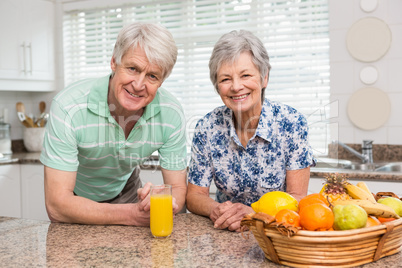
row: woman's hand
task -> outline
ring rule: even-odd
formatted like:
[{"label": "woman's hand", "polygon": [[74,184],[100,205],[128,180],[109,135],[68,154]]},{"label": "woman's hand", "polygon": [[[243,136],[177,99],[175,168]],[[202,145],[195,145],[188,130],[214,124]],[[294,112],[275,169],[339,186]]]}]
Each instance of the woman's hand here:
[{"label": "woman's hand", "polygon": [[210,217],[214,224],[214,228],[221,229],[227,229],[231,231],[235,231],[240,232],[240,223],[244,216],[250,213],[254,212],[252,208],[246,205],[239,203],[233,203],[229,201],[217,205],[211,212]]}]

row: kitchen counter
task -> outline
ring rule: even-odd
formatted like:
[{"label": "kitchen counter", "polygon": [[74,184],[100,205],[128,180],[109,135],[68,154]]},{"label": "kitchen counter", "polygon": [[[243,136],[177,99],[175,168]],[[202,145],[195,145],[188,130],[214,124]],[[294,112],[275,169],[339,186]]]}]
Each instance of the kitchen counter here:
[{"label": "kitchen counter", "polygon": [[41,164],[40,160],[39,160],[41,152],[22,152],[20,153],[14,153],[10,156],[9,156],[7,160],[4,160],[0,161],[0,165],[11,164]]},{"label": "kitchen counter", "polygon": [[[333,173],[337,172],[346,174],[348,178],[353,179],[360,179],[380,181],[382,180],[389,181],[402,182],[402,172],[379,172],[344,170],[335,169],[327,168],[311,168],[310,176],[322,178],[329,173]],[[16,163],[14,164],[42,164],[39,160],[40,152],[34,153],[28,153],[16,153],[11,156],[11,162],[0,162],[0,165]],[[159,170],[160,168],[158,162],[155,158],[150,158],[150,160],[141,165],[141,169],[146,170]]]},{"label": "kitchen counter", "polygon": [[[148,227],[116,226],[65,224],[53,223],[42,221],[0,217],[0,262],[2,267],[285,267],[271,262],[265,258],[252,233],[247,240],[239,233],[214,229],[211,221],[207,218],[188,213],[175,215],[174,224],[174,229],[170,238],[161,240],[153,238]],[[401,267],[402,259],[402,252],[383,258],[374,263],[370,263],[360,267],[370,268],[385,267]]]},{"label": "kitchen counter", "polygon": [[310,177],[316,177],[323,178],[330,173],[334,173],[345,174],[348,179],[361,180],[359,179],[378,181],[387,181],[402,182],[402,172],[386,172],[366,171],[362,171],[350,170],[330,168],[310,168]]}]

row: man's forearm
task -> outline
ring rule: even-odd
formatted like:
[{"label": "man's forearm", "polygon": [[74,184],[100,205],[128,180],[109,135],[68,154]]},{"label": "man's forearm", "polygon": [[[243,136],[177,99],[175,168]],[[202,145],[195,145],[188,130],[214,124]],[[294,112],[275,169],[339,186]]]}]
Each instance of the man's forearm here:
[{"label": "man's forearm", "polygon": [[176,200],[178,207],[177,211],[174,212],[176,213],[180,212],[183,208],[185,204],[186,200],[187,187],[185,186],[175,186],[173,187],[172,188],[172,195]]},{"label": "man's forearm", "polygon": [[138,225],[134,217],[135,209],[134,204],[118,204],[98,203],[82,197],[76,196],[71,196],[71,197],[62,202],[58,201],[53,202],[47,201],[47,207],[49,218],[53,221],[70,223],[93,224],[111,224],[134,225]]}]

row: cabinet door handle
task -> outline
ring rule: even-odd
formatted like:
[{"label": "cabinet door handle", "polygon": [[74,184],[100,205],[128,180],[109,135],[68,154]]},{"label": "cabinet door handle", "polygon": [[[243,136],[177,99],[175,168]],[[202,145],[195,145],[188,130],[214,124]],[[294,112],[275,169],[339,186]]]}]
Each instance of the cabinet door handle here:
[{"label": "cabinet door handle", "polygon": [[29,51],[29,69],[30,67],[29,72],[32,76],[32,45],[30,42],[27,47],[28,47]]},{"label": "cabinet door handle", "polygon": [[26,59],[26,45],[24,41],[21,46],[22,47],[23,55],[23,68],[22,72],[25,74],[27,73],[26,64],[27,66]]}]

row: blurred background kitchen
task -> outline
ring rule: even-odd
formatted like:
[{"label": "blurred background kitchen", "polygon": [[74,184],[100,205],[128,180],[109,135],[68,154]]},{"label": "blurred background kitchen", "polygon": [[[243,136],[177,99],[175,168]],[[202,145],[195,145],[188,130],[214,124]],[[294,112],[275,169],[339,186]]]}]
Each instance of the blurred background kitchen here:
[{"label": "blurred background kitchen", "polygon": [[[17,154],[27,151],[23,141],[26,128],[17,116],[16,103],[23,102],[26,116],[38,118],[41,114],[40,103],[45,102],[45,112],[49,111],[52,98],[68,84],[86,77],[96,77],[110,72],[110,58],[117,33],[123,24],[136,20],[160,22],[171,31],[179,47],[179,58],[174,70],[164,85],[182,102],[187,116],[188,148],[191,144],[192,130],[200,117],[222,103],[209,81],[208,61],[213,45],[222,34],[234,29],[246,29],[252,31],[265,42],[271,61],[272,69],[266,97],[286,103],[297,108],[307,116],[310,128],[311,142],[317,158],[332,156],[328,149],[335,139],[351,146],[360,152],[362,140],[372,140],[374,148],[374,160],[393,161],[402,161],[402,62],[402,0],[274,0],[268,1],[246,0],[220,1],[198,0],[172,1],[82,0],[1,0],[0,5],[0,122],[7,123],[14,154],[10,157],[18,160],[21,165],[0,166],[0,196],[10,195],[5,185],[21,189],[19,196],[20,216],[35,210],[30,204],[42,196],[40,192],[21,201],[22,196],[29,194],[27,189],[42,188],[43,168],[37,161],[38,151],[33,159]],[[380,159],[376,152],[384,151],[385,147],[393,159]],[[4,179],[18,176],[21,180],[10,182]],[[24,157],[28,162],[23,165],[21,161]],[[337,150],[333,158],[339,158]]]}]

